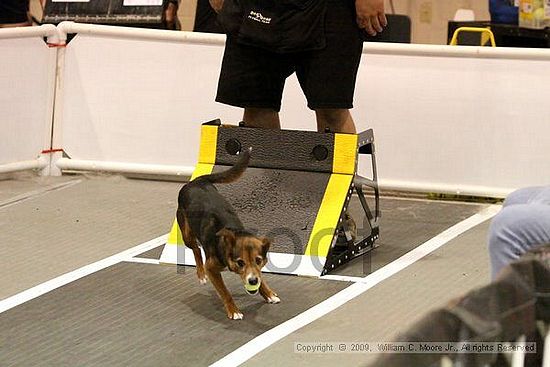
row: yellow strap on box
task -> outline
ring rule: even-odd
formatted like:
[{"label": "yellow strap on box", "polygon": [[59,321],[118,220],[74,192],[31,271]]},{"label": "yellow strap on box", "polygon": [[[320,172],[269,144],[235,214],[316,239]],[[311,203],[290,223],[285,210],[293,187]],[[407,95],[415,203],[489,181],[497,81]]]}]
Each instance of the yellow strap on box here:
[{"label": "yellow strap on box", "polygon": [[358,135],[354,134],[335,134],[334,149],[333,166],[332,173],[355,175],[356,161],[358,145]]},{"label": "yellow strap on box", "polygon": [[333,239],[335,228],[337,228],[339,219],[351,186],[353,175],[341,174],[332,174],[327,185],[308,243],[305,251],[305,255],[327,257]]}]

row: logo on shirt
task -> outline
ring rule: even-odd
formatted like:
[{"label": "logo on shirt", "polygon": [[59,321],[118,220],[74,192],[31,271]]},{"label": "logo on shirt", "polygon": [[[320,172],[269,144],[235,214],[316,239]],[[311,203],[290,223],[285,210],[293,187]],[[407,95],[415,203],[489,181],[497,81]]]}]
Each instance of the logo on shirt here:
[{"label": "logo on shirt", "polygon": [[270,24],[271,22],[272,18],[267,17],[263,16],[260,12],[252,11],[250,11],[250,13],[248,16],[249,19],[265,24]]}]

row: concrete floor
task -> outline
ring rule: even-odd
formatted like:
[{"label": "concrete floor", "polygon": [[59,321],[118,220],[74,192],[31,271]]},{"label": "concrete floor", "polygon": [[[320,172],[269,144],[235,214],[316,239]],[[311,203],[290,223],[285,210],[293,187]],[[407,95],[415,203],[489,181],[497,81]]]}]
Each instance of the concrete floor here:
[{"label": "concrete floor", "polygon": [[131,180],[118,176],[76,176],[39,178],[24,176],[14,180],[0,180],[0,199],[5,205],[0,210],[0,300],[48,280],[155,238],[168,232],[174,216],[176,201],[180,183]]},{"label": "concrete floor", "polygon": [[488,258],[483,241],[489,223],[484,223],[452,241],[442,248],[434,252],[382,283],[376,286],[324,317],[291,334],[248,361],[244,366],[265,366],[276,360],[281,361],[281,365],[296,366],[300,365],[317,366],[356,366],[369,364],[378,356],[375,354],[320,354],[314,355],[293,353],[294,343],[315,342],[376,342],[391,341],[401,332],[407,329],[427,313],[444,305],[452,299],[465,293],[474,288],[487,284],[489,280]]},{"label": "concrete floor", "polygon": [[[160,365],[185,365],[185,355],[193,354],[192,365],[210,364],[266,331],[291,319],[350,286],[353,282],[320,280],[270,274],[283,297],[281,307],[258,304],[253,298],[239,296],[238,284],[228,275],[228,282],[248,314],[239,324],[226,320],[210,284],[199,289],[192,269],[183,273],[175,268],[154,264],[160,252],[156,250],[147,254],[152,264],[119,263],[0,313],[0,365],[17,366],[40,365],[96,365],[126,365],[130,360],[133,366]],[[40,178],[29,175],[18,175],[0,181],[0,303],[32,287],[150,240],[167,233],[173,221],[177,195],[182,183],[125,179],[118,176],[71,176]],[[310,355],[294,353],[294,342],[386,341],[403,331],[430,310],[441,306],[451,299],[488,282],[489,270],[485,241],[488,221],[464,233],[418,261],[320,318],[316,319],[276,342],[244,363],[251,366],[280,365],[326,366],[330,365],[353,366],[370,362],[369,355],[356,354]],[[381,247],[371,254],[372,270],[377,270],[467,217],[485,209],[485,205],[382,198]],[[349,269],[356,269],[358,265],[350,264]],[[190,325],[181,320],[194,320]]]}]

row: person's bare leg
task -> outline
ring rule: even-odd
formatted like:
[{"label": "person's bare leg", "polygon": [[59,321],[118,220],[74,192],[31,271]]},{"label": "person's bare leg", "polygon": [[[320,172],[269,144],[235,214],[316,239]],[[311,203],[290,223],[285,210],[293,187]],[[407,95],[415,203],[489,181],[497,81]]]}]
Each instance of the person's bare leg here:
[{"label": "person's bare leg", "polygon": [[280,129],[280,122],[279,115],[277,111],[271,109],[261,108],[245,108],[243,118],[246,127],[251,127],[270,129]]},{"label": "person's bare leg", "polygon": [[349,133],[356,134],[356,128],[353,119],[349,110],[347,109],[319,109],[315,110],[317,121],[317,129],[319,132],[323,132],[326,130],[327,126],[331,132],[340,133]]}]

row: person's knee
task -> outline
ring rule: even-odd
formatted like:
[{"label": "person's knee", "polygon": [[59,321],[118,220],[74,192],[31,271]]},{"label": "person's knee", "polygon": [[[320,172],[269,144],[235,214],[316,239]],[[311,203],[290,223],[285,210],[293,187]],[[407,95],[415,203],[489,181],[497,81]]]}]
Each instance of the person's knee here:
[{"label": "person's knee", "polygon": [[350,115],[349,110],[345,109],[319,109],[315,111],[318,119],[322,120],[326,124],[330,126],[342,124]]},{"label": "person's knee", "polygon": [[493,219],[490,226],[488,243],[490,252],[494,253],[509,249],[510,236],[516,231],[514,230],[516,223],[515,210],[511,208],[503,208]]},{"label": "person's knee", "polygon": [[493,219],[489,231],[488,245],[494,274],[501,268],[507,264],[515,260],[528,251],[540,245],[550,242],[550,207],[536,204],[532,205],[519,204],[503,208]]},{"label": "person's knee", "polygon": [[503,208],[493,219],[490,226],[488,240],[488,247],[491,265],[491,271],[493,280],[500,270],[509,263],[520,257],[520,248],[517,243],[516,232],[517,220],[515,207],[509,208]]},{"label": "person's knee", "polygon": [[535,205],[527,205],[521,204],[503,208],[493,219],[490,228],[490,242],[503,242],[512,243],[518,246],[522,246],[527,242],[532,241],[532,235],[536,233],[541,225],[542,221],[548,221],[544,213],[539,213]]},{"label": "person's knee", "polygon": [[347,109],[317,109],[315,111],[317,120],[318,130],[321,131],[325,130],[327,128],[332,132],[355,133],[355,126],[349,110]]},{"label": "person's knee", "polygon": [[542,187],[524,187],[526,188],[521,188],[514,191],[507,196],[502,206],[508,206],[512,205],[525,204],[529,203],[533,197],[534,197],[541,191]]},{"label": "person's knee", "polygon": [[244,113],[243,120],[246,126],[251,127],[272,129],[276,129],[280,128],[280,124],[279,115],[277,111],[272,109],[264,108],[245,108]]}]

